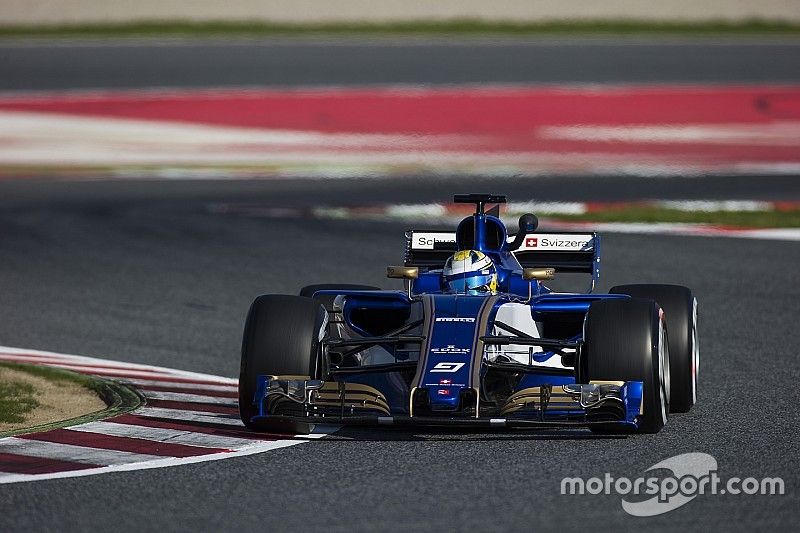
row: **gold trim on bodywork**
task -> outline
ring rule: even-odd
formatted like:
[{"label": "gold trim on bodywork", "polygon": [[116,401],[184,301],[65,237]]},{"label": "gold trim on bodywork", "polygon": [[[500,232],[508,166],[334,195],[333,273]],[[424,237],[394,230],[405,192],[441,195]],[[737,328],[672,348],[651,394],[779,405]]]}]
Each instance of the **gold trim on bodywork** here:
[{"label": "gold trim on bodywork", "polygon": [[411,280],[419,278],[419,267],[399,266],[387,266],[387,278],[402,279]]},{"label": "gold trim on bodywork", "polygon": [[[516,392],[510,396],[509,395],[508,401],[513,401],[534,396],[539,397],[543,387],[530,387]],[[575,396],[565,392],[560,392],[556,389],[553,389],[550,393],[549,397],[559,399],[563,398],[574,399]]]},{"label": "gold trim on bodywork", "polygon": [[390,415],[390,408],[384,395],[378,390],[368,385],[356,383],[326,382],[321,388],[312,392],[310,404],[319,406],[367,409],[376,409]]},{"label": "gold trim on bodywork", "polygon": [[[501,409],[501,415],[515,412],[524,408],[538,409],[541,401],[542,387],[530,387],[516,392],[507,399],[505,404]],[[561,410],[581,410],[579,401],[572,395],[554,388],[550,391],[547,406],[557,408]]]},{"label": "gold trim on bodywork", "polygon": [[555,268],[548,267],[546,268],[524,268],[522,276],[524,280],[529,281],[537,280],[541,281],[550,280],[554,279],[555,275]]}]

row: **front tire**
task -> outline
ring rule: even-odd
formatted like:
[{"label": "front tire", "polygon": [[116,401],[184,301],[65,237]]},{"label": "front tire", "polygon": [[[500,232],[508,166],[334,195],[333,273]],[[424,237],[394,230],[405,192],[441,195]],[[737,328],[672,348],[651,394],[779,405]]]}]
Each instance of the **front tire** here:
[{"label": "front tire", "polygon": [[320,342],[324,336],[327,314],[321,305],[310,298],[284,295],[261,295],[251,305],[246,321],[243,338],[238,392],[240,417],[245,425],[252,430],[279,432],[304,432],[302,428],[284,424],[256,423],[250,419],[259,413],[257,406],[253,403],[259,375],[274,375],[301,376],[311,379],[320,378],[321,366]]},{"label": "front tire", "polygon": [[[638,419],[638,431],[642,433],[657,433],[666,424],[669,407],[669,356],[664,327],[659,308],[654,301],[634,298],[598,300],[592,303],[587,314],[584,327],[584,343],[578,364],[578,380],[586,384],[592,381],[643,381],[643,407]],[[602,433],[608,430],[598,428]]]},{"label": "front tire", "polygon": [[667,328],[670,357],[669,361],[671,381],[670,394],[670,413],[684,413],[689,411],[696,401],[697,387],[697,374],[699,362],[699,353],[697,337],[697,302],[689,288],[683,286],[660,284],[636,284],[616,286],[611,289],[609,293],[625,294],[635,298],[642,298],[654,300],[664,312]]}]

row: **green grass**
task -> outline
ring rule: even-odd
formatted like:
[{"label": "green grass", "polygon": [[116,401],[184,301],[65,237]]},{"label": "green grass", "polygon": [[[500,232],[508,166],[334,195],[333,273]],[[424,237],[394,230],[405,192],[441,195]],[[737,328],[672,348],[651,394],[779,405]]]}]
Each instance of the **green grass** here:
[{"label": "green grass", "polygon": [[666,222],[689,223],[702,223],[731,226],[759,228],[795,228],[800,227],[800,210],[778,211],[688,211],[658,208],[642,207],[633,207],[621,209],[613,209],[588,213],[580,215],[542,215],[548,219],[570,221],[615,222],[638,222],[651,223]]},{"label": "green grass", "polygon": [[[23,428],[0,432],[0,439],[9,436],[53,429],[107,418],[132,411],[142,405],[143,399],[132,390],[125,386],[102,378],[81,374],[58,368],[18,363],[0,363],[0,367],[4,367],[29,373],[46,379],[58,381],[70,381],[79,384],[96,393],[107,405],[106,409],[69,419]],[[30,400],[35,401],[33,388],[28,384],[16,382],[0,382],[0,422],[20,423],[25,421],[24,415],[39,406],[38,401],[34,406]],[[17,418],[5,419],[2,415],[7,412],[11,416],[17,415]]]},{"label": "green grass", "polygon": [[0,381],[0,422],[5,423],[18,423],[26,421],[26,415],[32,411],[40,405],[35,396],[35,389],[31,384],[12,380],[8,381]]},{"label": "green grass", "polygon": [[727,36],[800,35],[800,24],[758,19],[739,22],[712,21],[698,23],[635,21],[594,21],[508,22],[493,22],[469,19],[456,19],[444,21],[415,20],[381,23],[357,22],[341,23],[290,24],[284,23],[235,21],[229,22],[217,21],[199,22],[177,21],[143,21],[139,22],[42,26],[0,26],[0,37],[11,38],[34,37],[206,37],[335,36],[495,36],[524,37],[571,35],[622,36],[634,35]]},{"label": "green grass", "polygon": [[[36,392],[33,386],[27,383],[13,380],[9,381],[0,381],[0,422],[13,423],[24,422],[26,414],[37,408],[40,404],[35,397]],[[0,367],[16,370],[50,380],[59,381],[69,381],[78,383],[94,391],[94,381],[87,376],[49,367],[14,363],[0,363]]]}]

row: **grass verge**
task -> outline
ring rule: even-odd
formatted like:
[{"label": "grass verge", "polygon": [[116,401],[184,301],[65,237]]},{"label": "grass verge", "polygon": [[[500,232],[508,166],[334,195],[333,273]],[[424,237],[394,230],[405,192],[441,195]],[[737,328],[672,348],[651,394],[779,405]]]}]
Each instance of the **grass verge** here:
[{"label": "grass verge", "polygon": [[[128,387],[112,381],[52,367],[15,363],[0,363],[2,367],[27,373],[53,382],[66,381],[78,384],[96,393],[107,404],[105,409],[63,420],[0,432],[0,438],[15,435],[49,430],[107,418],[136,409],[143,403],[141,397]],[[38,407],[39,403],[35,396],[35,388],[28,384],[13,381],[9,382],[0,382],[0,422],[24,422],[25,416]]]},{"label": "grass verge", "polygon": [[0,382],[0,423],[17,423],[24,422],[26,414],[32,411],[40,405],[38,401],[35,397],[35,389],[31,384],[13,380],[6,382]]},{"label": "grass verge", "polygon": [[271,22],[223,21],[191,22],[185,21],[144,21],[125,23],[107,23],[101,24],[0,26],[0,38],[54,37],[59,38],[93,37],[100,38],[131,37],[222,37],[387,36],[419,36],[426,37],[449,36],[493,36],[526,37],[573,35],[608,36],[662,35],[675,36],[800,36],[800,24],[781,21],[756,19],[738,22],[712,21],[693,23],[685,22],[621,21],[599,20],[576,21],[572,20],[540,22],[495,22],[472,19],[456,19],[440,21],[414,20],[381,23],[349,22],[295,24]]}]

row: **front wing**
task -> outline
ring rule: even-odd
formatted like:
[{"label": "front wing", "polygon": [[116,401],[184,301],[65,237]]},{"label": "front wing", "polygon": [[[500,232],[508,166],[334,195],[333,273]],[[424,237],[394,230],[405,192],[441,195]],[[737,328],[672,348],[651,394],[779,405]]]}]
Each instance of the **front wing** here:
[{"label": "front wing", "polygon": [[259,413],[250,420],[255,426],[264,423],[286,423],[385,426],[447,426],[451,427],[529,429],[600,427],[621,432],[637,430],[643,404],[642,381],[608,381],[585,384],[543,385],[519,390],[503,400],[502,405],[489,407],[476,406],[467,412],[414,414],[412,389],[408,405],[392,405],[380,391],[372,386],[356,383],[302,379],[292,376],[260,376],[254,401]]}]

